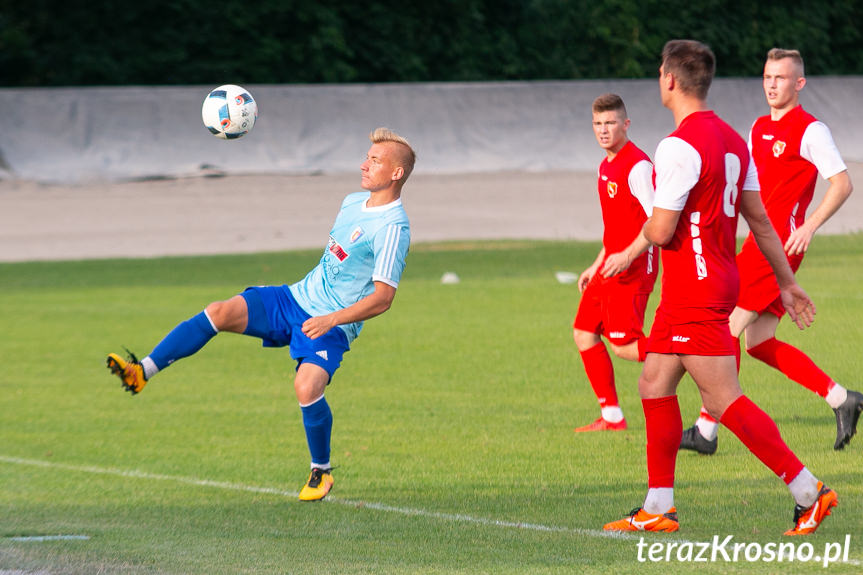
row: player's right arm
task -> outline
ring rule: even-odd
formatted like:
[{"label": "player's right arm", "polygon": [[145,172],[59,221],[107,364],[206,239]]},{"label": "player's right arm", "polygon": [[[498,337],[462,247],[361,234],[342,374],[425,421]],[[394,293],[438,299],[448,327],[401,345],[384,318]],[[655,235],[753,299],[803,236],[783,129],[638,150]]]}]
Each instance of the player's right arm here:
[{"label": "player's right arm", "polygon": [[654,245],[661,246],[667,245],[673,238],[680,217],[681,211],[661,208],[655,206],[651,217],[645,223],[643,230],[643,235],[647,241]]},{"label": "player's right arm", "polygon": [[596,274],[605,257],[605,247],[603,246],[593,264],[584,271],[580,276],[578,282],[578,287],[580,292],[583,292]]},{"label": "player's right arm", "polygon": [[643,230],[644,237],[653,245],[666,246],[674,237],[679,219],[688,199],[689,193],[699,180],[701,168],[701,156],[691,144],[676,137],[667,137],[660,142],[656,149],[654,168],[656,176],[656,188],[652,214],[645,223]]}]

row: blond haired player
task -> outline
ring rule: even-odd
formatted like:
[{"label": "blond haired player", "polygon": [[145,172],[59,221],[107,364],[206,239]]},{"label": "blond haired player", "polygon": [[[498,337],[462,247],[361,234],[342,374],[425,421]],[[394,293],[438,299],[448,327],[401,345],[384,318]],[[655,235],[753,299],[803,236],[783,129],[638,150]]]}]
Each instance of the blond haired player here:
[{"label": "blond haired player", "polygon": [[291,285],[253,287],[224,301],[210,303],[202,312],[179,324],[140,363],[131,352],[128,361],[113,353],[107,356],[107,366],[133,395],[139,393],[151,378],[177,361],[195,353],[220,332],[233,332],[260,338],[265,347],[289,347],[291,358],[296,361],[294,388],[301,409],[306,438],[311,457],[311,472],[299,495],[301,501],[323,500],[333,486],[330,446],[333,417],[324,392],[353,340],[358,336],[365,320],[381,314],[390,308],[404,268],[410,241],[410,225],[401,201],[402,189],[414,167],[415,153],[406,139],[385,128],[378,128],[370,134],[371,145],[361,167],[361,192],[349,194],[343,201],[319,263],[301,280]]},{"label": "blond haired player", "polygon": [[[829,128],[803,109],[799,102],[799,94],[806,84],[803,61],[799,51],[774,48],[768,52],[763,75],[763,87],[770,113],[757,119],[750,132],[749,146],[758,171],[762,200],[772,224],[783,243],[791,269],[797,271],[817,229],[836,212],[852,192],[852,184],[846,167],[835,145]],[[854,435],[863,405],[863,394],[846,389],[818,367],[803,351],[776,338],[776,329],[784,312],[779,295],[779,289],[769,265],[750,234],[737,257],[741,280],[741,290],[737,305],[730,317],[730,329],[735,337],[745,334],[746,351],[753,357],[780,371],[789,378],[823,398],[834,411],[836,426],[835,450],[843,449]],[[680,447],[708,454],[716,452],[718,422],[703,410],[696,423],[684,432]],[[807,218],[806,211],[812,201],[818,173],[829,181],[829,187],[817,208]]]}]

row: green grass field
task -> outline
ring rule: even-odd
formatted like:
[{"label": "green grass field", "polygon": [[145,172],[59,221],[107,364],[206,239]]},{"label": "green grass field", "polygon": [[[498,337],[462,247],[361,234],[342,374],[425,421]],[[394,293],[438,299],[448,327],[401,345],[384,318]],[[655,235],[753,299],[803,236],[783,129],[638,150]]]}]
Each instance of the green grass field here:
[{"label": "green grass field", "polygon": [[[793,543],[811,543],[815,556],[850,536],[848,563],[756,561],[672,562],[638,562],[638,537],[606,537],[600,527],[640,504],[646,489],[643,416],[635,387],[640,366],[615,359],[619,393],[631,428],[623,433],[574,435],[572,428],[595,419],[599,412],[571,337],[571,321],[578,302],[577,287],[556,282],[555,271],[581,271],[594,257],[599,245],[561,242],[497,242],[414,246],[393,309],[368,323],[326,394],[334,412],[333,453],[336,485],[326,502],[302,505],[295,498],[308,473],[308,454],[292,384],[293,364],[286,350],[262,349],[257,339],[221,334],[199,353],[158,375],[138,397],[125,393],[104,366],[104,356],[124,345],[143,356],[178,322],[250,285],[294,282],[317,262],[318,251],[240,256],[0,265],[0,573],[619,573],[633,570],[661,573],[861,573],[863,561],[863,438],[856,438],[844,452],[834,452],[835,425],[832,412],[820,398],[745,356],[741,374],[745,391],[775,418],[787,442],[813,471],[839,493],[839,506],[816,535]],[[785,543],[794,504],[784,485],[723,428],[719,453],[711,458],[683,452],[678,460],[676,498],[682,529],[672,536],[646,535],[645,542],[701,543],[733,536],[735,543]],[[816,325],[802,334],[783,321],[781,336],[804,349],[842,384],[860,389],[863,332],[863,235],[818,238],[798,277],[820,307]],[[700,402],[692,382],[684,380],[679,391],[686,426],[694,419]],[[458,285],[442,285],[439,278],[448,270],[462,277]]]}]

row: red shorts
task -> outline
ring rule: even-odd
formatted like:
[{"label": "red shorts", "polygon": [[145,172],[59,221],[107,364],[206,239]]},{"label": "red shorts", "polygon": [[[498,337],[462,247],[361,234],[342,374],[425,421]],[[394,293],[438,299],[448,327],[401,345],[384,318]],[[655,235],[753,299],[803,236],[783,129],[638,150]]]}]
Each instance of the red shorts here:
[{"label": "red shorts", "polygon": [[698,321],[686,322],[670,319],[660,306],[656,313],[646,347],[646,352],[651,353],[714,356],[736,355],[737,344],[730,332],[728,318],[731,310],[706,310],[702,308],[693,311],[698,313]]},{"label": "red shorts", "polygon": [[590,282],[583,293],[573,324],[574,329],[603,335],[613,344],[619,346],[625,345],[644,336],[643,329],[644,316],[650,293],[638,284],[622,284],[617,282],[600,280]]},{"label": "red shorts", "polygon": [[[740,276],[740,293],[738,299],[737,306],[748,311],[753,311],[759,313],[770,313],[781,318],[786,312],[781,300],[779,287],[772,269],[752,238],[748,237],[737,256],[736,261]],[[789,263],[795,274],[803,261],[803,254],[788,256]]]}]

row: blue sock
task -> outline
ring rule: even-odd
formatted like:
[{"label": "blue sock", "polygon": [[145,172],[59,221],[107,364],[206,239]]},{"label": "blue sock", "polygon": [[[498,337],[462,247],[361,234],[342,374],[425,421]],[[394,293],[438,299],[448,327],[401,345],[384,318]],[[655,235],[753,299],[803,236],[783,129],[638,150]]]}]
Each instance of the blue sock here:
[{"label": "blue sock", "polygon": [[198,314],[176,326],[156,347],[149,355],[160,371],[175,361],[196,353],[213,337],[218,333],[203,310]]},{"label": "blue sock", "polygon": [[303,419],[308,445],[311,455],[312,464],[324,465],[330,463],[330,440],[333,420],[332,413],[328,404],[322,395],[319,400],[307,406],[301,406]]}]

